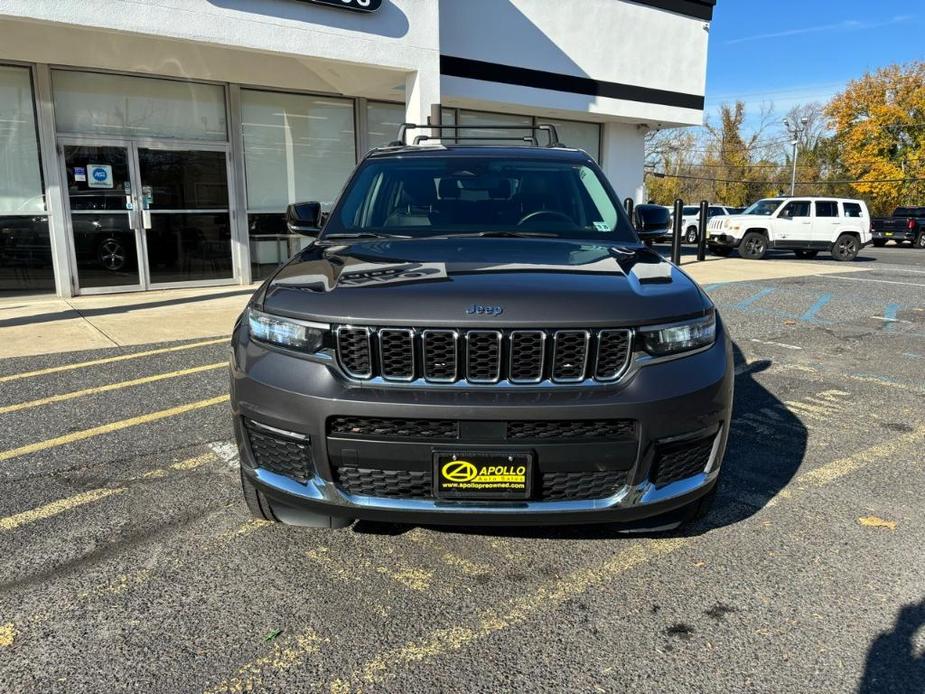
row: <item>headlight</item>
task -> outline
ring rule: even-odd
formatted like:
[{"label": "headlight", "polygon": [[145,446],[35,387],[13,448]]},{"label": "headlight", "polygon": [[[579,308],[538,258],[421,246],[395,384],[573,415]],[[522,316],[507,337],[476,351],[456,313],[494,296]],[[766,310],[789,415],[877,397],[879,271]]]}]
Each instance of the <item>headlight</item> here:
[{"label": "headlight", "polygon": [[652,328],[641,328],[638,333],[642,347],[645,351],[654,356],[664,356],[693,350],[714,344],[716,333],[716,320],[715,311],[711,311],[708,316],[680,323]]},{"label": "headlight", "polygon": [[264,342],[309,353],[316,352],[321,348],[326,329],[290,319],[271,315],[252,309],[248,309],[247,316],[250,335],[253,339]]}]

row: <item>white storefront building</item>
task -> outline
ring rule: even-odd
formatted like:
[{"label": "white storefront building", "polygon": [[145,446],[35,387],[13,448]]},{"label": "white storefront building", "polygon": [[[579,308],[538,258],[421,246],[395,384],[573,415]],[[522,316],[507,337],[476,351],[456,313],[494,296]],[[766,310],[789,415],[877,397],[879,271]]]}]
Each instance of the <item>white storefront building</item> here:
[{"label": "white storefront building", "polygon": [[651,128],[701,124],[709,28],[716,0],[93,0],[3,0],[0,4],[0,294],[55,292],[61,296],[182,286],[247,283],[263,278],[304,242],[287,235],[282,215],[288,203],[301,200],[333,202],[352,168],[368,149],[394,140],[400,122],[517,125],[553,122],[565,144],[581,147],[597,159],[622,197],[642,198],[644,137]]}]

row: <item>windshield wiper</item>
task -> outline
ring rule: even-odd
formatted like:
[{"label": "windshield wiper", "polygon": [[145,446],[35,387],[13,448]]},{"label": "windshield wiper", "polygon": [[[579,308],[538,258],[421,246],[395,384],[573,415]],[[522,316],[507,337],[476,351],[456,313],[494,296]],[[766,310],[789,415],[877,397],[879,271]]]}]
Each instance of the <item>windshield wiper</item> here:
[{"label": "windshield wiper", "polygon": [[559,234],[547,232],[517,231],[502,231],[488,231],[450,234],[428,237],[426,238],[450,238],[473,237],[506,238],[529,238],[533,237],[546,238],[560,238]]},{"label": "windshield wiper", "polygon": [[362,239],[367,238],[390,239],[409,239],[413,236],[393,234],[383,234],[372,232],[360,232],[358,233],[337,233],[325,235],[318,240],[322,241],[344,239]]}]

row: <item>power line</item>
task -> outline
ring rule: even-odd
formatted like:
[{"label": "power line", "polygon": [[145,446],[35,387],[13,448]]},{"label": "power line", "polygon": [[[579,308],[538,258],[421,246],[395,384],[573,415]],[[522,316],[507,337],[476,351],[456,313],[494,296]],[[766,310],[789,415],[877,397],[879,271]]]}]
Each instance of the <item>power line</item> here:
[{"label": "power line", "polygon": [[[663,172],[647,171],[645,173],[658,178],[668,178],[703,181],[717,183],[741,183],[767,185],[779,185],[782,181],[776,180],[756,181],[752,180],[713,178],[702,177],[683,174],[671,174]],[[893,179],[879,179],[867,180],[863,179],[853,180],[828,180],[806,181],[797,181],[795,185],[842,185],[865,184],[900,183],[925,182],[925,177],[917,178]]]}]

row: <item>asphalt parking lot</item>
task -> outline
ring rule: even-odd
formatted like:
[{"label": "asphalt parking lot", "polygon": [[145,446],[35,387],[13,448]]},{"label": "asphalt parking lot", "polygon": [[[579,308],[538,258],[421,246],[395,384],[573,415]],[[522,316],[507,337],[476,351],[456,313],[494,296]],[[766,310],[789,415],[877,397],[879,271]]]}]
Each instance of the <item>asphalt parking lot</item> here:
[{"label": "asphalt parking lot", "polygon": [[925,253],[890,247],[861,252],[871,271],[708,285],[738,345],[735,417],[718,505],[706,521],[671,535],[636,537],[605,527],[478,530],[360,524],[341,531],[295,529],[250,521],[241,497],[228,413],[225,341],[215,339],[0,360],[0,692],[480,691],[519,690],[678,692],[925,691],[925,483]]}]

